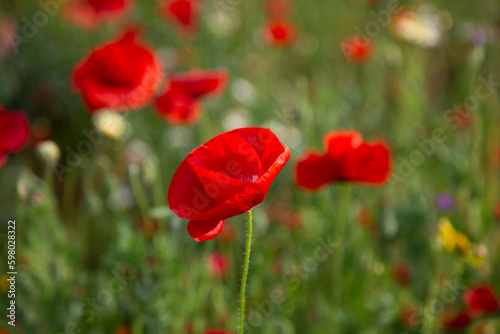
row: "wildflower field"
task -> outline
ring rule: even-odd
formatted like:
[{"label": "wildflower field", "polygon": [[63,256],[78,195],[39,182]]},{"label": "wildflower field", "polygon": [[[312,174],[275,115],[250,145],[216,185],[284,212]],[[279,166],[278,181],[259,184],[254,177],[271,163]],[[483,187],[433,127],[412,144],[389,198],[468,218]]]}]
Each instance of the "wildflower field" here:
[{"label": "wildflower field", "polygon": [[0,333],[97,334],[325,334],[500,333],[500,67],[500,2],[496,0],[473,1],[387,0],[33,0],[0,0],[0,306]]}]

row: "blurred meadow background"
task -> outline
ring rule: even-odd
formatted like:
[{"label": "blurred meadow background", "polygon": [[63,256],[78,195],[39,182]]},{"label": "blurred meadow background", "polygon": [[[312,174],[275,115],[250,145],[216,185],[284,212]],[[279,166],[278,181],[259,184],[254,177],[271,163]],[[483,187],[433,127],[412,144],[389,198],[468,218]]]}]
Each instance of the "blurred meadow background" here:
[{"label": "blurred meadow background", "polygon": [[[467,309],[464,293],[478,285],[490,285],[498,301],[500,290],[500,108],[499,93],[500,1],[468,1],[393,0],[303,1],[201,0],[191,28],[164,12],[166,0],[136,0],[123,12],[101,19],[98,13],[78,12],[75,2],[84,7],[87,0],[2,0],[0,4],[0,103],[6,110],[26,112],[31,135],[23,150],[11,155],[0,171],[1,306],[7,315],[7,221],[16,219],[16,326],[12,328],[2,314],[0,333],[177,333],[201,333],[213,327],[236,333],[238,325],[238,302],[246,232],[244,215],[229,219],[222,233],[213,240],[197,243],[186,232],[186,222],[168,210],[167,189],[175,170],[190,151],[219,133],[246,126],[269,127],[291,150],[291,159],[273,183],[265,201],[254,210],[254,240],[247,294],[246,333],[273,334],[318,333],[500,333],[499,308],[483,314],[468,315],[465,325],[459,315]],[[90,112],[71,82],[75,65],[95,48],[119,37],[129,26],[138,30],[139,39],[161,59],[164,82],[172,74],[197,69],[226,68],[231,76],[225,90],[215,97],[204,99],[201,118],[192,124],[172,124],[159,117],[153,102],[129,113]],[[391,147],[393,166],[390,180],[380,187],[336,183],[313,193],[301,191],[293,182],[294,161],[309,147],[322,150],[322,136],[334,129],[357,129],[367,141],[384,140]]]}]

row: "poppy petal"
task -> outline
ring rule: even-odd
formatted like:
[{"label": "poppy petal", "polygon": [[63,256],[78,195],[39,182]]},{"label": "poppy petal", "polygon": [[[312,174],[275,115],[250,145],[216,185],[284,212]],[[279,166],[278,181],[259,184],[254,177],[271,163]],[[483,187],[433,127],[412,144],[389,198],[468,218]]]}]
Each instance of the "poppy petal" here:
[{"label": "poppy petal", "polygon": [[188,222],[187,228],[189,235],[197,241],[200,242],[213,239],[221,232],[225,224],[225,220],[203,221],[194,221],[192,220]]},{"label": "poppy petal", "polygon": [[333,131],[324,135],[323,143],[327,153],[331,158],[335,159],[339,159],[343,158],[345,154],[360,146],[363,142],[363,138],[358,132],[354,131]]},{"label": "poppy petal", "polygon": [[380,143],[373,145],[365,144],[365,143],[347,155],[345,163],[345,180],[370,183],[380,183],[385,182],[388,178],[391,170],[390,161],[390,154],[387,148],[384,144]]},{"label": "poppy petal", "polygon": [[12,112],[0,109],[0,152],[17,152],[25,145],[29,138],[29,127],[27,118],[25,114],[21,112]]},{"label": "poppy petal", "polygon": [[303,188],[311,190],[315,190],[320,188],[328,183],[338,179],[339,172],[338,167],[335,162],[321,155],[314,151],[309,151],[304,154],[303,157],[298,160],[296,164],[294,177],[297,185]]},{"label": "poppy petal", "polygon": [[193,98],[185,95],[176,93],[172,91],[167,91],[166,93],[156,99],[155,105],[156,113],[167,121],[170,125],[185,125],[187,126],[196,124],[201,117],[202,107],[200,103]]},{"label": "poppy petal", "polygon": [[162,66],[159,60],[147,46],[138,41],[137,32],[130,28],[118,39],[101,46],[90,53],[88,57],[77,64],[74,69],[72,80],[73,85],[76,90],[81,92],[86,103],[91,112],[104,108],[110,108],[120,111],[125,111],[138,109],[146,105],[153,97],[156,88],[162,77]]},{"label": "poppy petal", "polygon": [[226,69],[222,68],[221,69],[209,70],[194,70],[183,73],[178,73],[171,76],[169,89],[191,97],[196,99],[210,95],[211,96],[217,95],[224,91],[227,85],[229,78],[229,73]]}]

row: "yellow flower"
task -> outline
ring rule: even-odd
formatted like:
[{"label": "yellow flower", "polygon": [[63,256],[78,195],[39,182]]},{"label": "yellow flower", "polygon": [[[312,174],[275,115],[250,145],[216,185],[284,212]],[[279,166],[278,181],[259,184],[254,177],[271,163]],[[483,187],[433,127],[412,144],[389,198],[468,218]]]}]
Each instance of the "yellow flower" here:
[{"label": "yellow flower", "polygon": [[439,234],[441,241],[445,248],[447,252],[452,252],[456,249],[459,249],[463,255],[470,253],[471,248],[471,244],[469,240],[466,235],[462,233],[457,231],[452,225],[448,218],[444,217],[439,220],[438,224],[439,230]]}]

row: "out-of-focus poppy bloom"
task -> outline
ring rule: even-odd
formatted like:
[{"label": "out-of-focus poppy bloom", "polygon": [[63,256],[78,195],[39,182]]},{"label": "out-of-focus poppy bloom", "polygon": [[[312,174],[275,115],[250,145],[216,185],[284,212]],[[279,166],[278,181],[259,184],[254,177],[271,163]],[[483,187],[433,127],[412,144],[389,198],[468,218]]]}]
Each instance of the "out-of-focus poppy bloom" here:
[{"label": "out-of-focus poppy bloom", "polygon": [[166,0],[160,3],[160,11],[168,20],[172,22],[185,33],[191,33],[197,30],[200,11],[200,5],[199,0]]},{"label": "out-of-focus poppy bloom", "polygon": [[0,59],[8,56],[15,52],[17,48],[14,36],[18,36],[18,28],[15,20],[9,17],[0,18]]},{"label": "out-of-focus poppy bloom", "polygon": [[8,161],[8,153],[16,153],[24,147],[29,138],[29,126],[27,118],[23,112],[14,112],[8,111],[0,107],[0,169]]},{"label": "out-of-focus poppy bloom", "polygon": [[363,207],[360,207],[358,213],[357,211],[356,219],[363,227],[367,229],[368,232],[372,234],[376,234],[378,231],[378,221],[376,215],[366,206],[361,206]]},{"label": "out-of-focus poppy bloom", "polygon": [[275,221],[278,223],[291,230],[296,230],[301,228],[303,223],[301,215],[297,212],[292,209],[286,202],[273,202],[269,208],[268,206],[267,212],[268,216],[271,221]]},{"label": "out-of-focus poppy bloom", "polygon": [[285,18],[289,17],[292,13],[293,11],[293,7],[291,3],[289,1],[285,0],[268,0],[265,5],[266,10],[268,14],[271,18]]},{"label": "out-of-focus poppy bloom", "polygon": [[229,270],[229,261],[225,255],[219,252],[213,252],[207,256],[207,262],[210,270],[213,275],[219,277],[225,277],[227,274]]},{"label": "out-of-focus poppy bloom", "polygon": [[409,284],[411,279],[412,273],[411,267],[408,264],[404,263],[400,263],[393,265],[391,269],[391,278],[398,283],[405,286]]},{"label": "out-of-focus poppy bloom", "polygon": [[385,143],[379,142],[371,144],[364,142],[362,137],[357,131],[332,131],[324,136],[324,146],[326,153],[322,154],[314,150],[309,150],[300,157],[295,167],[295,182],[299,187],[310,190],[316,190],[330,183],[339,182],[358,182],[376,185],[384,184],[388,179],[391,169],[391,156],[388,148]]},{"label": "out-of-focus poppy bloom", "polygon": [[67,22],[83,29],[93,29],[105,21],[119,18],[126,14],[130,9],[132,4],[132,0],[75,0],[68,3],[63,9],[63,16]]},{"label": "out-of-focus poppy bloom", "polygon": [[197,123],[201,117],[202,107],[200,100],[202,97],[216,96],[222,93],[226,88],[229,77],[229,72],[225,69],[217,69],[215,70],[193,70],[186,73],[175,74],[171,76],[165,93],[156,99],[156,110],[158,115],[163,118],[171,125],[193,125]]},{"label": "out-of-focus poppy bloom", "polygon": [[471,321],[471,317],[467,311],[464,310],[457,313],[453,314],[451,314],[445,313],[442,321],[443,327],[447,330],[462,330],[468,327]]},{"label": "out-of-focus poppy bloom", "polygon": [[183,125],[188,126],[196,124],[200,120],[202,112],[202,106],[200,102],[188,96],[171,91],[167,91],[166,93],[156,99],[156,110],[158,115],[166,120],[170,125]]},{"label": "out-of-focus poppy bloom", "polygon": [[226,88],[230,75],[227,69],[220,68],[213,70],[206,70],[196,69],[183,73],[173,74],[170,78],[170,84],[169,89],[187,96],[197,99],[204,97],[220,95]]},{"label": "out-of-focus poppy bloom", "polygon": [[493,313],[497,312],[499,309],[499,301],[495,294],[493,287],[489,285],[480,285],[469,289],[464,292],[463,299],[464,303],[474,311]]},{"label": "out-of-focus poppy bloom", "polygon": [[192,151],[179,166],[170,184],[168,194],[168,200],[170,208],[177,216],[190,220],[187,227],[190,235],[198,242],[212,239],[221,232],[226,219],[247,212],[263,201],[273,180],[290,158],[290,152],[270,130],[262,128],[240,128],[217,136]]},{"label": "out-of-focus poppy bloom", "polygon": [[123,112],[138,109],[148,104],[153,97],[155,90],[162,77],[162,68],[160,62],[149,47],[138,41],[137,32],[133,30],[128,30],[117,40],[105,44],[92,51],[88,57],[75,66],[73,76],[73,85],[77,91],[81,92],[88,107],[92,112],[104,108],[108,108]]},{"label": "out-of-focus poppy bloom", "polygon": [[130,330],[128,326],[126,325],[121,325],[116,331],[115,333],[118,334],[130,334]]},{"label": "out-of-focus poppy bloom", "polygon": [[263,33],[264,41],[272,46],[279,47],[283,47],[288,46],[294,43],[297,37],[297,31],[294,25],[290,22],[286,20],[280,19],[272,19],[264,25],[263,29]]},{"label": "out-of-focus poppy bloom", "polygon": [[341,43],[340,47],[344,55],[349,62],[359,63],[363,63],[371,59],[373,55],[374,49],[373,45],[370,39],[359,35],[353,35],[345,38]]},{"label": "out-of-focus poppy bloom", "polygon": [[403,325],[407,328],[411,328],[416,327],[419,323],[420,321],[418,311],[415,307],[411,305],[406,304],[401,307],[400,312],[400,318]]},{"label": "out-of-focus poppy bloom", "polygon": [[452,110],[448,117],[447,116],[448,122],[449,122],[451,127],[458,130],[466,130],[471,128],[473,124],[473,113],[470,111],[464,108],[459,108]]}]

